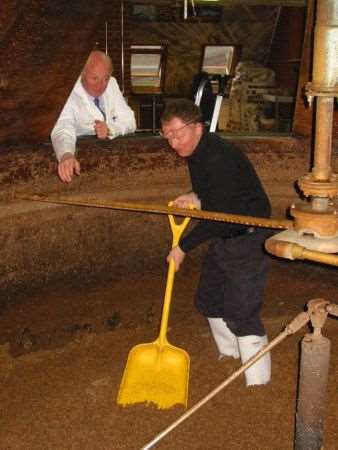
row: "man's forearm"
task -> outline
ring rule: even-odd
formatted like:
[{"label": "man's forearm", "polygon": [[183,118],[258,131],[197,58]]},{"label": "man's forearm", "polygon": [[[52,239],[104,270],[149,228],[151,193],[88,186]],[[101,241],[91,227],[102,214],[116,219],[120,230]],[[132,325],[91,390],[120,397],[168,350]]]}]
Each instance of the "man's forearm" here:
[{"label": "man's forearm", "polygon": [[60,134],[51,137],[53,148],[56,155],[56,157],[59,162],[61,161],[64,154],[69,153],[74,155],[75,153],[75,140],[71,137],[67,135],[64,135]]}]

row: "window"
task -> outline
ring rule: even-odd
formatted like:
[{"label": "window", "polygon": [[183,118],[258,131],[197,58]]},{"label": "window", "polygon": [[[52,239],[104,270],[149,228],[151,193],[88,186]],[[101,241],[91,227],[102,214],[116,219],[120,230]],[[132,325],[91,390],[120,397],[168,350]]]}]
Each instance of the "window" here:
[{"label": "window", "polygon": [[165,63],[165,56],[166,50],[165,46],[159,45],[131,45],[131,82],[133,93],[144,93],[161,92],[163,88]]},{"label": "window", "polygon": [[226,75],[233,75],[234,71],[239,59],[240,53],[240,49],[238,46],[218,45],[206,45],[204,48],[201,70],[209,74]]}]

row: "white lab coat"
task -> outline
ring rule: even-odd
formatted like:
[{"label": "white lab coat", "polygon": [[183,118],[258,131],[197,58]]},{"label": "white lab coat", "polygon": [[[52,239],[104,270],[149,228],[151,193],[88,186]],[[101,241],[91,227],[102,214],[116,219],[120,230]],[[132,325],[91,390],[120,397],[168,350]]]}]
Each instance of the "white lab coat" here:
[{"label": "white lab coat", "polygon": [[[95,105],[92,99],[85,90],[79,77],[52,131],[51,136],[52,144],[58,161],[60,161],[64,153],[68,152],[75,154],[76,137],[84,135],[95,135],[94,125],[96,120],[104,121],[102,113]],[[115,78],[111,77],[105,91],[100,98],[100,102],[103,103],[103,109],[106,115],[106,122],[110,131],[109,138],[112,139],[118,136],[134,132],[136,128],[136,124],[134,112],[127,104],[120,90]]]}]

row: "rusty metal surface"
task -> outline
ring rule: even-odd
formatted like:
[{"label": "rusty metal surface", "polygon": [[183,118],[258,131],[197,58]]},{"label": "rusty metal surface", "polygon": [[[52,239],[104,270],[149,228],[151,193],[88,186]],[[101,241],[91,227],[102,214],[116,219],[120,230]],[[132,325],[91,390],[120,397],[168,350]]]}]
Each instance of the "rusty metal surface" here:
[{"label": "rusty metal surface", "polygon": [[81,198],[44,196],[44,195],[25,193],[17,193],[16,198],[20,200],[24,200],[67,205],[87,207],[142,212],[168,215],[169,214],[178,216],[189,217],[197,219],[210,220],[258,227],[263,228],[281,229],[292,228],[292,221],[280,218],[267,218],[239,215],[222,213],[213,211],[193,210],[174,207],[169,207],[158,204],[149,204],[125,202],[107,201],[96,198],[85,199]]},{"label": "rusty metal surface", "polygon": [[313,81],[307,85],[307,95],[311,105],[314,97],[316,97],[316,113],[313,169],[298,180],[298,185],[306,197],[310,197],[311,203],[303,205],[299,204],[291,208],[291,214],[295,220],[294,228],[296,231],[313,233],[320,236],[335,237],[338,232],[337,211],[330,200],[336,198],[338,193],[338,178],[332,169],[332,142],[334,97],[338,95],[338,55],[337,51],[338,39],[338,3],[334,0],[324,0],[316,2],[317,11],[314,29],[314,48]]},{"label": "rusty metal surface", "polygon": [[316,235],[330,237],[335,237],[338,233],[338,221],[336,208],[332,206],[327,207],[327,209],[323,211],[314,211],[311,205],[305,203],[301,204],[291,205],[290,213],[294,219],[294,230],[301,232],[313,233]]},{"label": "rusty metal surface", "polygon": [[[338,188],[338,179],[336,174],[332,173],[326,181],[322,181],[318,182],[319,180],[314,178],[313,174],[309,173],[299,178],[298,183],[300,188],[306,197],[314,196],[321,197],[325,197],[334,198],[337,196]],[[331,171],[331,167],[326,165],[325,172],[328,173]]]},{"label": "rusty metal surface", "polygon": [[316,23],[314,31],[315,36],[314,43],[314,55],[313,78],[313,86],[317,91],[332,89],[336,88],[336,92],[338,96],[338,81],[337,77],[338,69],[338,56],[337,52],[338,38],[338,3],[334,0],[321,0],[317,2],[317,8]]},{"label": "rusty metal surface", "polygon": [[306,335],[302,341],[301,350],[301,361],[299,381],[299,387],[296,418],[296,429],[295,450],[316,450],[320,449],[323,443],[323,433],[327,391],[328,374],[330,358],[330,341],[322,336],[320,339],[313,339],[312,335]]},{"label": "rusty metal surface", "polygon": [[[333,119],[334,101],[333,97],[321,97],[317,99],[317,118],[315,140],[317,150],[314,156],[314,165],[312,171],[314,180],[323,181],[330,180],[330,176],[332,172],[331,165],[332,143],[332,133]],[[338,190],[336,185],[336,195]]]},{"label": "rusty metal surface", "polygon": [[307,303],[308,311],[313,329],[313,339],[321,338],[321,330],[324,326],[328,315],[327,307],[331,304],[329,301],[322,298],[319,298],[311,300]]}]

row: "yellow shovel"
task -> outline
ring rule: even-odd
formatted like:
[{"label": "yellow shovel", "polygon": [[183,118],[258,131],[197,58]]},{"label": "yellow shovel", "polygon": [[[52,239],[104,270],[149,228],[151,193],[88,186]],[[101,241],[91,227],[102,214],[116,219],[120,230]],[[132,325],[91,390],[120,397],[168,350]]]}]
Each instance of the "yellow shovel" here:
[{"label": "yellow shovel", "polygon": [[[126,366],[120,386],[117,403],[123,405],[146,402],[152,402],[157,405],[159,409],[166,409],[178,404],[187,405],[190,358],[186,351],[170,344],[166,337],[171,299],[175,272],[175,264],[172,259],[169,264],[167,281],[159,336],[154,342],[137,345],[130,350]],[[191,219],[186,217],[180,224],[176,224],[173,215],[168,215],[173,237],[172,247],[178,245],[180,237]]]}]

